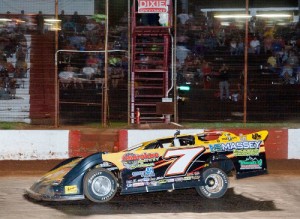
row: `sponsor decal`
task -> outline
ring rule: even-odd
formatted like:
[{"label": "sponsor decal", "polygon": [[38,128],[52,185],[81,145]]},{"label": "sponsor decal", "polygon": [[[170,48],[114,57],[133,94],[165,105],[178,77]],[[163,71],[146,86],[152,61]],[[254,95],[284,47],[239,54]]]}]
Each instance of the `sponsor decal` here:
[{"label": "sponsor decal", "polygon": [[146,167],[145,171],[140,171],[132,172],[132,176],[135,177],[139,176],[144,177],[148,177],[146,178],[151,177],[155,177],[155,175],[153,167]]},{"label": "sponsor decal", "polygon": [[159,154],[157,153],[149,153],[137,154],[131,153],[128,153],[124,154],[122,158],[122,162],[126,162],[133,161],[143,160],[145,162],[149,162],[158,160],[159,156]]},{"label": "sponsor decal", "polygon": [[169,183],[173,183],[175,181],[172,177],[172,179],[167,179],[168,184]]},{"label": "sponsor decal", "polygon": [[260,145],[263,142],[261,141],[242,141],[238,142],[232,142],[224,143],[209,145],[211,152],[221,152],[237,150],[252,149],[259,149]]},{"label": "sponsor decal", "polygon": [[144,176],[144,172],[146,171],[139,171],[135,172],[132,172],[132,176],[134,177],[139,176]]},{"label": "sponsor decal", "polygon": [[133,183],[132,187],[133,186],[134,187],[138,187],[146,185],[143,183],[145,182],[136,182],[138,183]]},{"label": "sponsor decal", "polygon": [[196,172],[191,172],[187,174],[187,176],[191,176],[200,175],[200,172],[198,171],[194,171]]},{"label": "sponsor decal", "polygon": [[241,141],[246,141],[247,139],[247,137],[243,135],[240,136]]},{"label": "sponsor decal", "polygon": [[200,178],[200,176],[192,176],[192,179],[195,180],[199,180]]},{"label": "sponsor decal", "polygon": [[177,182],[181,182],[185,179],[183,177],[179,177],[174,179],[176,183]]},{"label": "sponsor decal", "polygon": [[110,167],[111,165],[111,164],[107,162],[104,162],[100,164],[100,167]]},{"label": "sponsor decal", "polygon": [[168,10],[167,5],[169,4],[169,0],[138,0],[138,13],[164,13],[168,12]]},{"label": "sponsor decal", "polygon": [[165,179],[164,179],[157,181],[161,184],[163,184],[169,182]]},{"label": "sponsor decal", "polygon": [[259,133],[254,133],[253,135],[252,133],[252,138],[257,140],[261,139],[261,135],[257,134]]},{"label": "sponsor decal", "polygon": [[71,186],[66,186],[64,187],[65,193],[66,194],[77,194],[78,192],[78,187],[75,185],[69,185]]},{"label": "sponsor decal", "polygon": [[259,149],[247,149],[243,150],[233,150],[233,154],[236,156],[259,156]]},{"label": "sponsor decal", "polygon": [[187,181],[192,179],[192,177],[190,176],[188,176],[183,178],[185,179],[183,180]]},{"label": "sponsor decal", "polygon": [[150,178],[143,178],[144,183],[145,182],[149,182],[150,180]]},{"label": "sponsor decal", "polygon": [[156,181],[151,181],[150,184],[152,186],[157,186],[158,184],[158,182]]},{"label": "sponsor decal", "polygon": [[253,169],[262,169],[263,162],[262,159],[252,158],[253,157],[249,157],[245,160],[239,160],[239,162],[241,166],[240,170]]},{"label": "sponsor decal", "polygon": [[150,167],[154,166],[154,164],[153,162],[157,161],[159,158],[159,154],[157,153],[149,153],[137,154],[131,153],[127,153],[123,155],[122,160],[123,165],[128,169],[132,169],[146,167]]},{"label": "sponsor decal", "polygon": [[151,167],[147,167],[145,170],[144,177],[151,177],[155,176],[154,169]]}]

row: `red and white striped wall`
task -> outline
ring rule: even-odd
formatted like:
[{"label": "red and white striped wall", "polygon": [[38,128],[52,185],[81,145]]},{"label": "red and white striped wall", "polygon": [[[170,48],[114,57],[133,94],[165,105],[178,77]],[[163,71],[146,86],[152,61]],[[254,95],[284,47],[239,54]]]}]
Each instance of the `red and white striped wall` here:
[{"label": "red and white striped wall", "polygon": [[[81,140],[82,136],[81,132],[77,130],[0,130],[0,160],[36,160],[59,159],[65,159],[74,156],[86,156],[90,153],[102,150],[101,146],[101,142],[95,142],[94,146],[89,146],[89,151],[82,150],[84,144]],[[265,143],[267,156],[268,159],[300,159],[300,137],[300,129],[269,129],[269,135]],[[111,145],[111,149],[116,148],[117,150],[121,150],[144,141],[166,136],[173,136],[176,130],[163,130],[119,130],[117,138],[118,140]],[[237,135],[251,133],[259,130],[239,129],[225,129]],[[194,133],[204,131],[201,129],[185,129],[180,131],[183,133]],[[106,144],[105,151],[108,148]]]}]

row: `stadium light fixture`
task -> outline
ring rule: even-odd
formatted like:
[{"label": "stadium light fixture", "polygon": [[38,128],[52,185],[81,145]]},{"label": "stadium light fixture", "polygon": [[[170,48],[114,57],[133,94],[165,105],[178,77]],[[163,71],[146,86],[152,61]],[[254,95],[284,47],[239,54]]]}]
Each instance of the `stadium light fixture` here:
[{"label": "stadium light fixture", "polygon": [[8,22],[12,21],[12,19],[4,18],[0,18],[0,22]]},{"label": "stadium light fixture", "polygon": [[238,18],[251,18],[251,15],[241,14],[233,14],[231,15],[216,15],[213,17],[223,19]]},{"label": "stadium light fixture", "polygon": [[257,14],[256,17],[269,18],[288,18],[292,16],[293,15],[287,14],[279,14],[275,13],[277,14]]}]

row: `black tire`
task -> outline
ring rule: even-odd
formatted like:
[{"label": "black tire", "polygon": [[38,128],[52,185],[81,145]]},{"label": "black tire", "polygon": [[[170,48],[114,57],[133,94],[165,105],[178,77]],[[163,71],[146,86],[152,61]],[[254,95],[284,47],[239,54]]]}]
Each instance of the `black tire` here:
[{"label": "black tire", "polygon": [[195,188],[200,196],[211,199],[217,198],[221,198],[226,192],[228,188],[229,183],[228,178],[225,172],[218,168],[209,168],[205,170],[204,170],[202,174],[202,181],[206,184],[203,186],[199,186]]},{"label": "black tire", "polygon": [[83,191],[85,196],[91,201],[100,203],[107,202],[112,199],[115,195],[117,191],[118,186],[116,177],[110,172],[105,169],[101,168],[95,168],[90,171],[85,175],[83,183]]}]

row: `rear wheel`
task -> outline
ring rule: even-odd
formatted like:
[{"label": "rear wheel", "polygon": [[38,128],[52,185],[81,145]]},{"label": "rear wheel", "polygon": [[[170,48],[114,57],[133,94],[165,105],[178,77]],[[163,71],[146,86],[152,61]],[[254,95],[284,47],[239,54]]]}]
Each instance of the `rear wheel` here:
[{"label": "rear wheel", "polygon": [[219,198],[223,196],[226,192],[228,188],[228,184],[229,184],[228,178],[224,171],[218,168],[207,168],[202,174],[202,179],[205,184],[204,186],[200,186],[196,187],[198,194],[206,198],[211,198],[211,199],[215,198]]},{"label": "rear wheel", "polygon": [[85,196],[90,200],[94,202],[100,202],[98,203],[106,202],[112,199],[115,195],[117,191],[117,180],[115,176],[110,172],[105,169],[101,168],[95,168],[87,173],[84,178],[83,187]]}]

